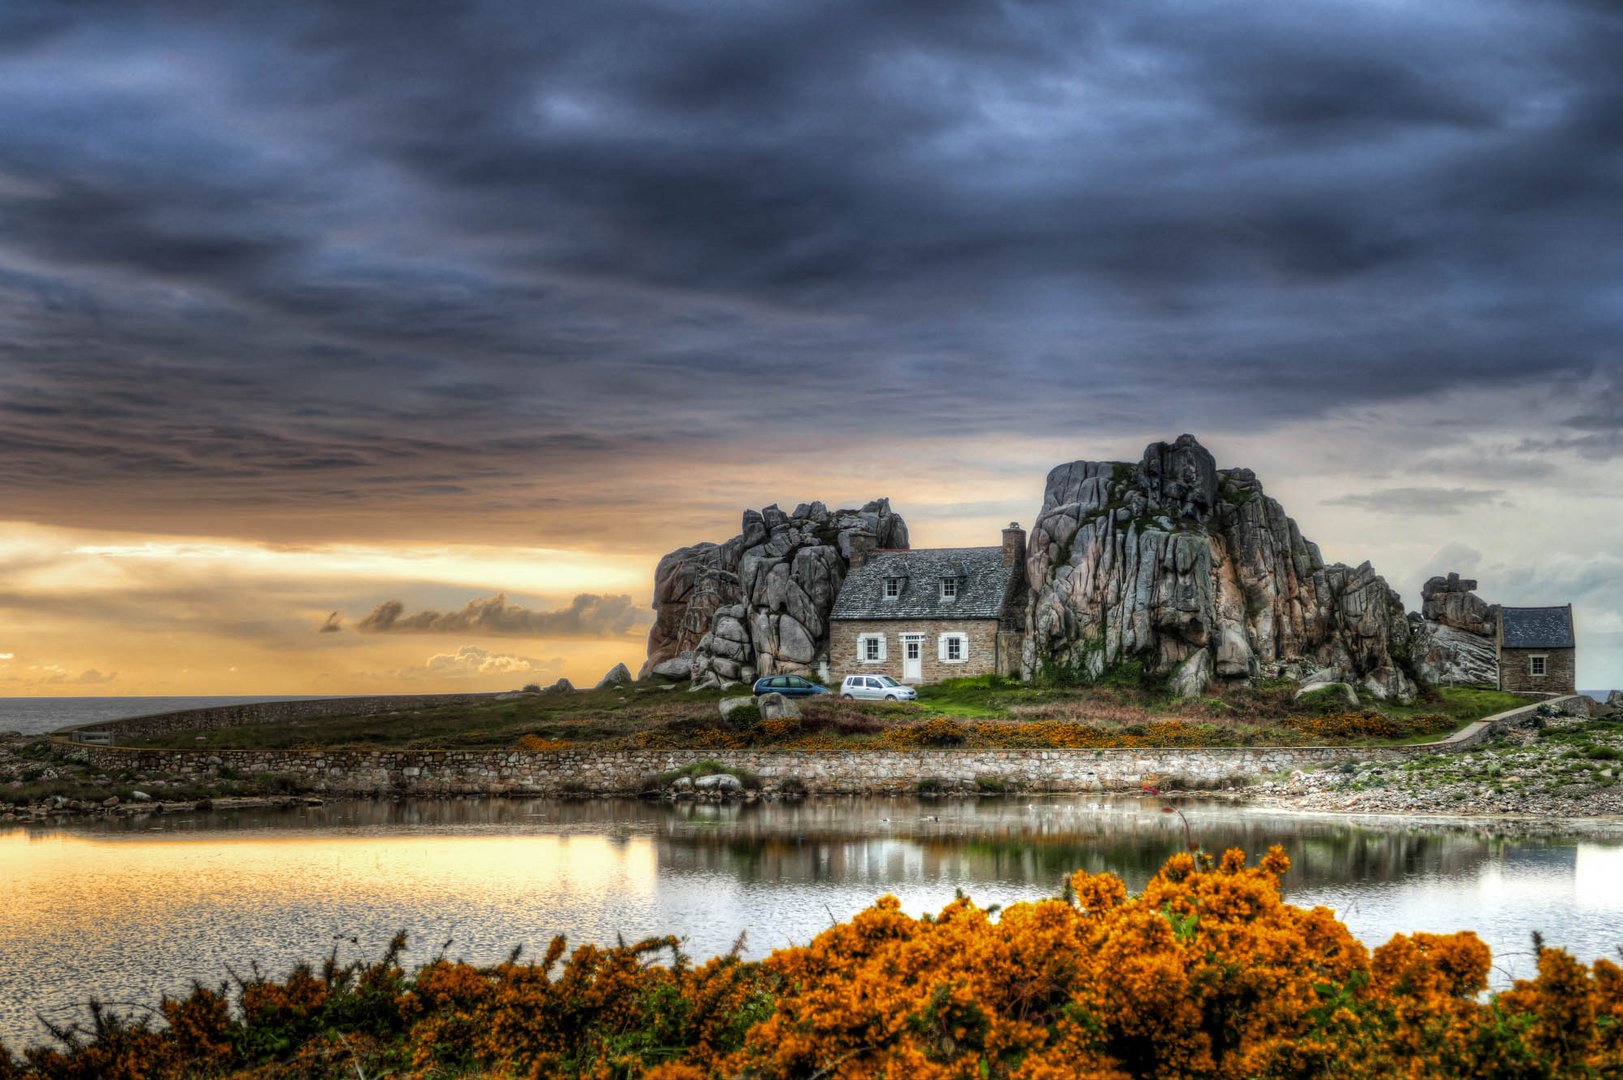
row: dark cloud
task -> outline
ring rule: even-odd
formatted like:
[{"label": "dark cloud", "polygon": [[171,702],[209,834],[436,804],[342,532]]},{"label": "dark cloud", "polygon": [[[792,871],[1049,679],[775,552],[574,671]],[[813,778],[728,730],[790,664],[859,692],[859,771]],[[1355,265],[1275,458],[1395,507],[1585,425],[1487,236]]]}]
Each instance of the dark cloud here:
[{"label": "dark cloud", "polygon": [[1354,507],[1378,513],[1409,517],[1420,515],[1452,515],[1489,505],[1506,505],[1505,492],[1499,489],[1405,487],[1350,494],[1322,501],[1324,505]]},{"label": "dark cloud", "polygon": [[[74,523],[251,522],[260,530],[413,532],[446,520],[517,529],[549,499],[631,498],[653,473],[848,439],[1087,433],[1240,432],[1471,385],[1503,390],[1615,374],[1623,305],[1615,288],[1623,150],[1623,19],[1606,3],[1372,6],[1336,0],[1237,9],[1122,0],[1095,5],[778,3],[738,5],[191,3],[14,4],[0,21],[0,449],[9,463],[0,488],[14,514]],[[1614,402],[1528,447],[1614,459],[1623,425]]]},{"label": "dark cloud", "polygon": [[384,633],[479,634],[529,636],[607,636],[623,634],[649,620],[629,596],[577,595],[567,608],[551,611],[536,611],[509,603],[504,593],[488,598],[471,600],[459,611],[424,610],[407,614],[401,601],[391,600],[380,604],[355,626],[361,633]]},{"label": "dark cloud", "polygon": [[319,628],[317,632],[323,634],[341,632],[343,628],[340,613],[336,611],[332,611],[324,622]]}]

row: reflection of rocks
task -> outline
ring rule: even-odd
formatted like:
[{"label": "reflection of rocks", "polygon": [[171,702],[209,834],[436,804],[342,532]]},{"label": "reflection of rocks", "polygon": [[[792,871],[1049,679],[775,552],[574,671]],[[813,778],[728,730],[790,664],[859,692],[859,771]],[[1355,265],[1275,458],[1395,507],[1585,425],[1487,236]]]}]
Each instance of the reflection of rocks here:
[{"label": "reflection of rocks", "polygon": [[1031,592],[1024,662],[1029,675],[1054,666],[1097,674],[1118,661],[1141,659],[1151,670],[1173,675],[1179,693],[1197,693],[1212,677],[1240,679],[1296,664],[1299,670],[1326,668],[1377,697],[1410,698],[1416,690],[1408,657],[1410,631],[1399,598],[1369,566],[1328,565],[1248,469],[1218,470],[1210,454],[1190,435],[1171,443],[1152,444],[1137,464],[1077,461],[1051,470],[1028,550],[1027,569]]},{"label": "reflection of rocks", "polygon": [[830,511],[820,502],[799,505],[789,514],[774,506],[744,512],[740,534],[722,544],[703,543],[671,552],[660,561],[655,576],[654,603],[657,618],[649,636],[647,672],[680,677],[675,661],[687,659],[688,675],[697,685],[724,685],[774,673],[817,674],[818,664],[826,659],[828,616],[852,560],[875,548],[906,548],[909,540],[905,523],[882,498],[855,510]]}]

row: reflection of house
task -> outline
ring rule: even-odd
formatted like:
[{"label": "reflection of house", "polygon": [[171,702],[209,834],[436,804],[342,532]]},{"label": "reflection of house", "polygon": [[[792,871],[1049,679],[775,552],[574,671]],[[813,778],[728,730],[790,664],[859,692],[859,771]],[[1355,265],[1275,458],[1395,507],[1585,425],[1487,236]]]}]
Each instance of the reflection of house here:
[{"label": "reflection of house", "polygon": [[1025,533],[1015,523],[1003,532],[1002,547],[853,551],[852,565],[830,615],[829,663],[836,677],[859,672],[886,673],[909,684],[991,673],[1018,676],[1020,668],[1020,621],[1024,598]]},{"label": "reflection of house", "polygon": [[1498,610],[1496,637],[1500,689],[1565,694],[1576,693],[1575,660],[1575,641],[1571,604],[1565,606],[1524,608],[1504,607]]}]

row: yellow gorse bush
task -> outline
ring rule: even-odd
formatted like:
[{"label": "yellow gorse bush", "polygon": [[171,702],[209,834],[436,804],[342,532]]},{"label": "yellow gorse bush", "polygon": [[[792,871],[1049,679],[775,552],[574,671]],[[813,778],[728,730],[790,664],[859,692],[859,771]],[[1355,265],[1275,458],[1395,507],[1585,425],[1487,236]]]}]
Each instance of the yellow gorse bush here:
[{"label": "yellow gorse bush", "polygon": [[1605,959],[1585,965],[1558,950],[1540,949],[1536,976],[1488,997],[1489,950],[1473,933],[1399,935],[1370,954],[1327,909],[1284,904],[1278,887],[1289,859],[1276,847],[1254,866],[1236,849],[1215,860],[1199,853],[1174,855],[1135,897],[1115,875],[1076,873],[1060,898],[1016,904],[997,914],[960,897],[934,916],[911,917],[889,896],[802,946],[781,949],[758,963],[725,956],[694,966],[668,937],[609,948],[585,945],[569,953],[557,937],[542,962],[481,967],[439,959],[406,976],[394,963],[399,942],[381,962],[242,984],[234,1012],[225,995],[204,989],[162,1004],[167,1029],[97,1015],[93,1032],[68,1049],[30,1051],[19,1064],[0,1052],[0,1080],[40,1077],[457,1076],[787,1080],[792,1077],[1049,1080],[1080,1078],[1579,1077],[1623,1075],[1623,969]]}]

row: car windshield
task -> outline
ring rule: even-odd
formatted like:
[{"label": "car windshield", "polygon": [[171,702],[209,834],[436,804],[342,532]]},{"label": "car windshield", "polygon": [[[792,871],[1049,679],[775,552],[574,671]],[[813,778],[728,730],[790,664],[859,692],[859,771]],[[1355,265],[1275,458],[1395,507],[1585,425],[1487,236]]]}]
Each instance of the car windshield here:
[{"label": "car windshield", "polygon": [[879,682],[887,688],[900,686],[901,684],[893,678],[889,676],[879,676]]}]

